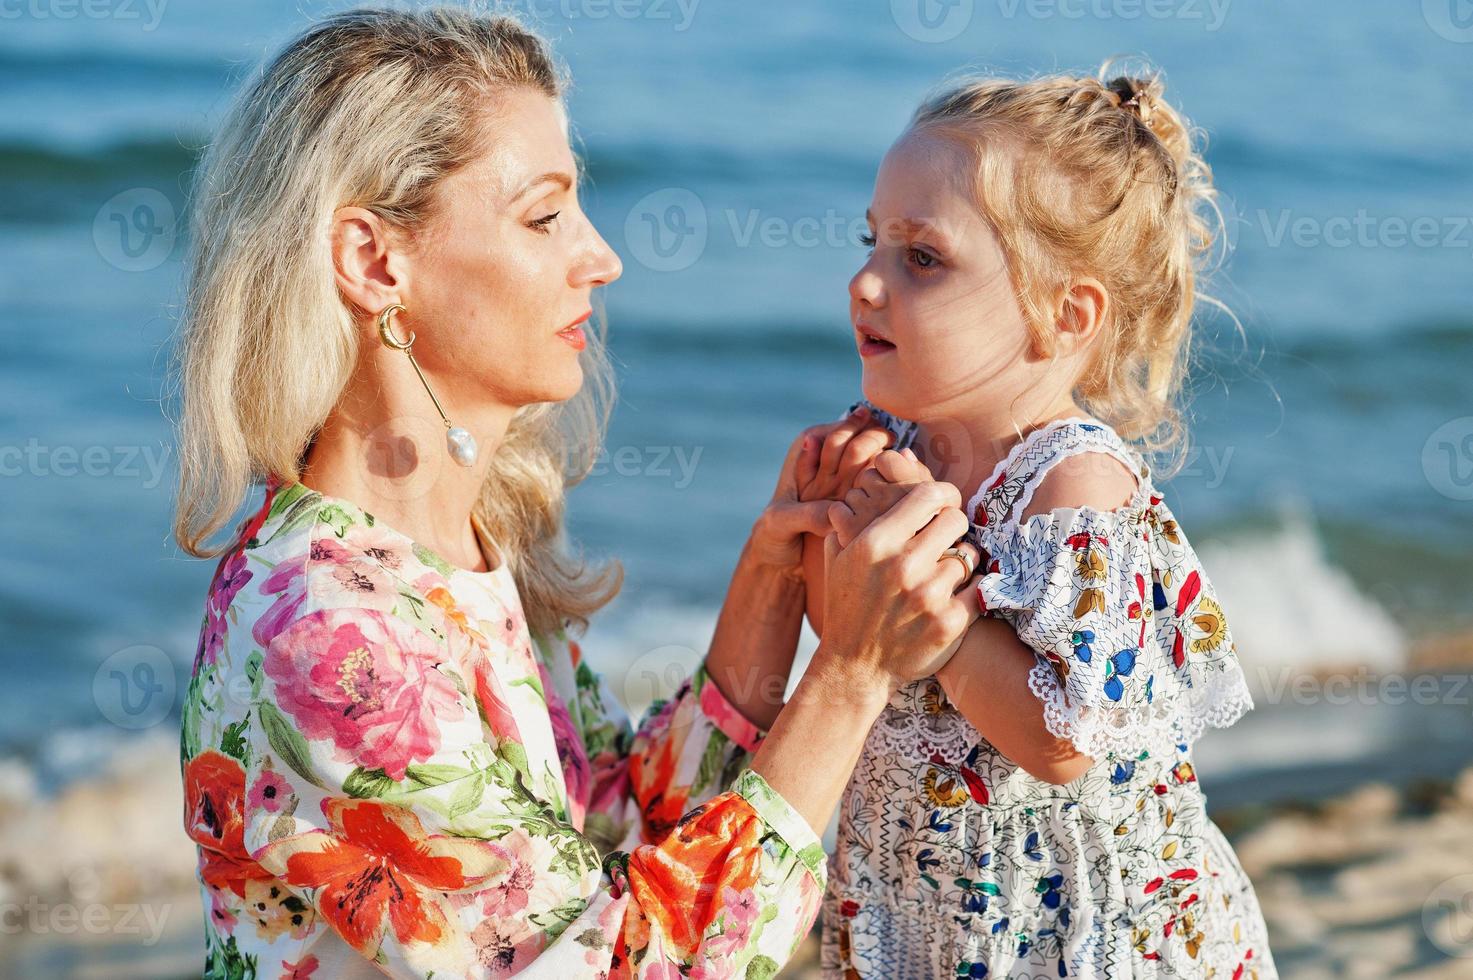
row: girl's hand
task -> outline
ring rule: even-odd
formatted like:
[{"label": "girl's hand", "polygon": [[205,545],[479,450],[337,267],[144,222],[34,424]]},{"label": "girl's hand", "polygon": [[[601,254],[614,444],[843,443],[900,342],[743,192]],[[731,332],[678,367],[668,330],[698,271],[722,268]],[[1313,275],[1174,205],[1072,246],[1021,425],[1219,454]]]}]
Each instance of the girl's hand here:
[{"label": "girl's hand", "polygon": [[872,425],[868,408],[862,405],[837,425],[826,426],[820,453],[809,459],[798,470],[798,497],[800,501],[839,500],[853,487],[855,478],[894,440],[893,434],[881,426]]},{"label": "girl's hand", "polygon": [[840,548],[845,547],[868,525],[902,498],[913,485],[933,480],[930,473],[910,449],[900,451],[887,450],[877,455],[871,465],[862,471],[842,498],[830,505],[827,513],[833,530],[838,536]]},{"label": "girl's hand", "polygon": [[[870,429],[862,434],[867,418],[867,412],[852,414],[844,420],[809,427],[791,444],[781,470],[773,496],[753,527],[745,553],[759,565],[777,569],[794,578],[802,578],[802,547],[805,534],[814,534],[821,538],[830,531],[826,509],[833,498],[818,492],[836,477],[837,469],[824,463],[831,456],[843,456],[842,449],[863,434],[858,452],[875,441],[874,431],[890,436],[884,429]],[[869,456],[882,449],[884,444],[882,439]],[[808,495],[801,492],[806,486]]]},{"label": "girl's hand", "polygon": [[[974,580],[965,575],[961,562],[941,558],[967,530],[970,524],[959,508],[961,494],[951,484],[923,481],[906,487],[897,502],[866,522],[844,548],[835,532],[825,539],[824,633],[820,650],[841,658],[864,676],[881,676],[891,691],[911,681],[934,674],[948,660],[968,628],[980,616]],[[866,517],[874,504],[862,503]]]}]

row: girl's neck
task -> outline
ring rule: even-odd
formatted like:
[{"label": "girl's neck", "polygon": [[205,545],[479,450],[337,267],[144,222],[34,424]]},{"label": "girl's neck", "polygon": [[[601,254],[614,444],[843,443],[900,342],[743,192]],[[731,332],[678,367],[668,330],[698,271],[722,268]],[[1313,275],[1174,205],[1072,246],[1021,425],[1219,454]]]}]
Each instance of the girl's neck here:
[{"label": "girl's neck", "polygon": [[1031,433],[1059,419],[1091,416],[1069,396],[1023,412],[1017,408],[980,406],[957,413],[920,420],[913,444],[914,450],[936,477],[956,485],[966,500],[970,500],[1014,447]]}]

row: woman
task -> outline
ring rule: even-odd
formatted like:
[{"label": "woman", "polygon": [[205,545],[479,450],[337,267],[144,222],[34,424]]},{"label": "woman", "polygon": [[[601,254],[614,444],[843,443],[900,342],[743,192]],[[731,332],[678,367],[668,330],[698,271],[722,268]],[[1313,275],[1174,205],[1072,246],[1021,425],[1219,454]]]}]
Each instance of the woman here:
[{"label": "woman", "polygon": [[[419,13],[356,11],[326,20],[289,45],[243,95],[205,159],[194,216],[191,286],[182,356],[181,479],[176,535],[191,554],[222,556],[210,590],[182,727],[187,830],[199,848],[210,976],[721,976],[771,976],[791,954],[815,918],[826,877],[820,840],[872,721],[899,686],[931,673],[977,613],[964,582],[976,554],[940,560],[966,526],[955,490],[925,481],[830,559],[825,639],[791,702],[780,704],[804,607],[800,535],[827,530],[827,504],[796,499],[834,425],[810,430],[789,450],[775,494],[742,551],[705,665],[634,734],[568,634],[615,593],[616,576],[572,562],[560,547],[566,458],[594,459],[605,379],[596,336],[587,335],[592,290],[619,277],[620,264],[580,211],[558,75],[541,42],[511,20],[430,9]],[[227,545],[208,546],[259,479],[266,499]]]}]

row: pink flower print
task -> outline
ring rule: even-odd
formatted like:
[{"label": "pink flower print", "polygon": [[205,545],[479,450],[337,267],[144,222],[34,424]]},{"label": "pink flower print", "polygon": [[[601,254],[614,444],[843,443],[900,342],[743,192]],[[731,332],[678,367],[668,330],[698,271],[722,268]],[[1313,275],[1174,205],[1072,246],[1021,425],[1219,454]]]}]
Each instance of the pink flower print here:
[{"label": "pink flower print", "polygon": [[557,857],[550,843],[544,838],[532,836],[521,830],[515,830],[488,846],[507,863],[505,870],[482,885],[478,893],[480,912],[489,919],[522,920],[527,909],[536,912],[558,905],[560,897],[555,881],[550,875],[543,877]]},{"label": "pink flower print", "polygon": [[320,964],[315,955],[309,955],[295,964],[286,961],[282,961],[283,974],[281,980],[310,980]]},{"label": "pink flower print", "polygon": [[248,569],[246,557],[243,550],[235,550],[223,558],[209,597],[210,608],[224,612],[241,588],[253,577],[253,573]]},{"label": "pink flower print", "polygon": [[547,669],[540,662],[537,666],[545,695],[549,716],[560,761],[564,774],[572,826],[581,832],[591,790],[591,770],[582,739],[572,720],[568,710],[555,689]]},{"label": "pink flower print", "polygon": [[724,957],[744,948],[750,943],[752,930],[760,912],[754,891],[750,888],[738,890],[726,885],[722,890],[723,908],[725,919],[722,933],[709,941],[706,948],[713,957]]},{"label": "pink flower print", "polygon": [[539,932],[525,933],[518,929],[516,923],[487,920],[477,925],[469,937],[475,946],[478,960],[487,971],[486,976],[496,978],[513,976],[522,970],[544,949],[543,934]]},{"label": "pink flower print", "polygon": [[318,603],[326,607],[347,606],[390,611],[400,599],[399,584],[381,565],[348,548],[334,538],[321,538],[313,543],[312,575],[307,578],[307,589]]},{"label": "pink flower print", "polygon": [[223,646],[229,623],[223,609],[216,608],[212,602],[207,606],[196,656],[197,661],[205,665],[210,665],[216,662],[219,653]]},{"label": "pink flower print", "polygon": [[246,797],[247,811],[264,810],[271,813],[279,812],[283,806],[286,798],[293,794],[290,785],[279,773],[267,768],[259,776],[250,788]]},{"label": "pink flower print", "polygon": [[384,526],[354,523],[347,526],[346,531],[341,541],[344,548],[370,559],[394,575],[404,576],[417,568],[418,562],[413,555],[413,545],[403,535]]},{"label": "pink flower print", "polygon": [[331,739],[340,761],[369,768],[382,767],[391,780],[403,780],[407,765],[432,758],[439,744],[438,719],[455,719],[462,710],[453,681],[437,669],[441,652],[434,639],[380,612],[357,609],[334,609],[311,613],[289,626],[277,639],[265,658],[265,672],[274,682],[280,707],[291,716],[307,739]]}]

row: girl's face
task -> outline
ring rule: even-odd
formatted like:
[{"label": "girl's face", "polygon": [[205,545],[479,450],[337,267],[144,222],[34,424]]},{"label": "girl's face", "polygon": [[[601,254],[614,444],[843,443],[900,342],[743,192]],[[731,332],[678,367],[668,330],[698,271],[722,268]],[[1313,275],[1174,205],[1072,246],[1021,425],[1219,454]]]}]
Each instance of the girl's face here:
[{"label": "girl's face", "polygon": [[850,311],[863,366],[863,392],[870,401],[895,414],[918,421],[959,420],[1006,410],[1034,385],[1038,367],[1028,327],[1010,280],[1001,244],[972,197],[973,159],[951,140],[933,133],[907,131],[882,160],[868,213],[870,256],[850,282]]},{"label": "girl's face", "polygon": [[516,90],[499,97],[490,121],[492,149],[442,181],[438,213],[430,222],[415,253],[410,294],[404,301],[426,340],[414,350],[427,368],[444,378],[449,400],[461,404],[494,403],[514,408],[537,402],[566,400],[576,394],[583,380],[578,353],[587,344],[582,325],[589,315],[591,290],[619,278],[621,263],[581,210],[576,191],[577,168],[568,140],[566,118],[559,102],[533,90]]}]

